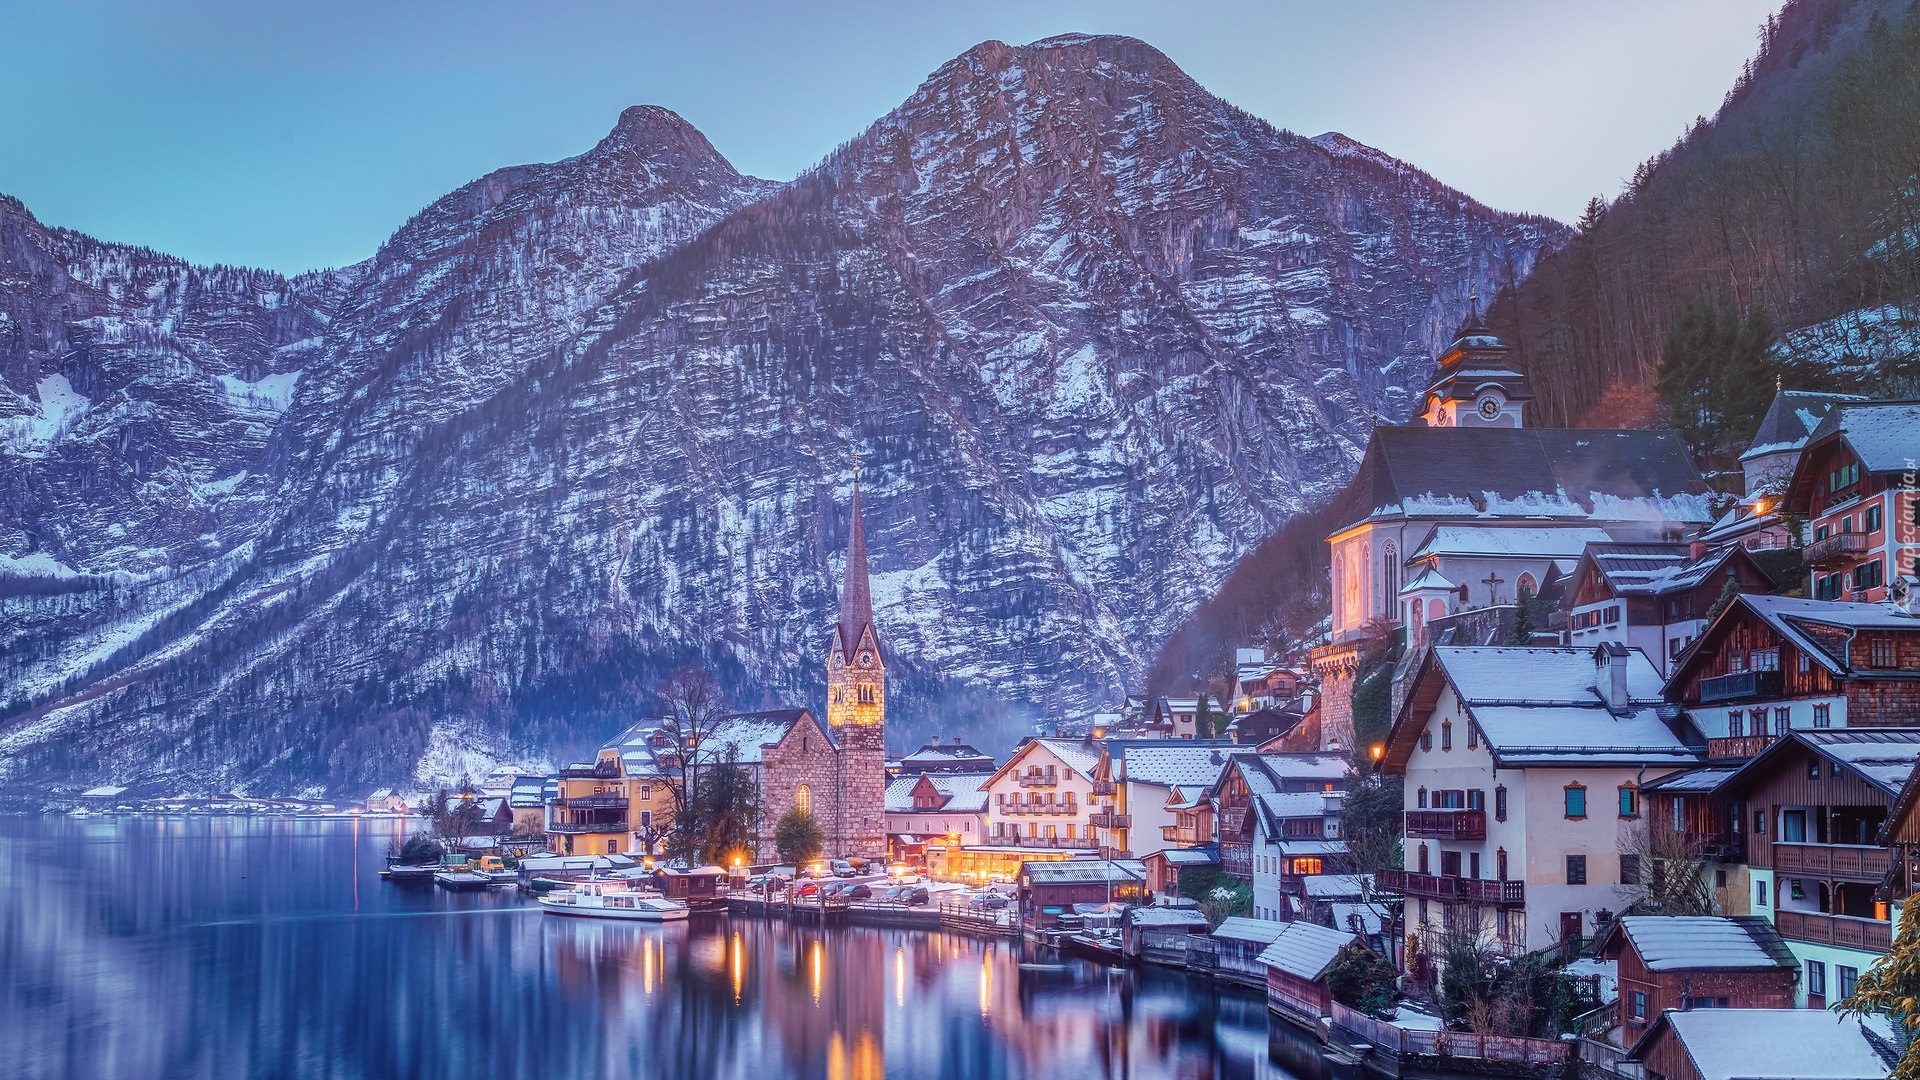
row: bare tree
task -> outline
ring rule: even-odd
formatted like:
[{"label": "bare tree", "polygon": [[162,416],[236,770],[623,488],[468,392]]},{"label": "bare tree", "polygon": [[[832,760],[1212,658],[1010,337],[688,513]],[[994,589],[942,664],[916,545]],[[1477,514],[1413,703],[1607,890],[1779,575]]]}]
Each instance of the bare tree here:
[{"label": "bare tree", "polygon": [[703,750],[728,712],[727,696],[716,678],[704,667],[688,666],[677,669],[654,690],[665,711],[660,728],[668,745],[655,756],[667,776],[674,805],[674,820],[668,848],[683,854],[698,846],[694,839],[701,827],[699,775],[703,758],[712,756]]},{"label": "bare tree", "polygon": [[1667,823],[1653,823],[1643,819],[1622,835],[1620,842],[1624,883],[1619,887],[1624,906],[1637,913],[1669,915],[1712,915],[1722,913],[1711,880],[1713,864],[1693,837]]}]

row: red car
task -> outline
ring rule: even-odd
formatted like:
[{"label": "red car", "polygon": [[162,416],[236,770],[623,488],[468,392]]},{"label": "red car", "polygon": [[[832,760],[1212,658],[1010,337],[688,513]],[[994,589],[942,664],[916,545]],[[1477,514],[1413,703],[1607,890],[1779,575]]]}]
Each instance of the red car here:
[{"label": "red car", "polygon": [[797,897],[810,897],[816,895],[820,889],[820,882],[812,880],[806,880],[793,887],[792,894]]}]

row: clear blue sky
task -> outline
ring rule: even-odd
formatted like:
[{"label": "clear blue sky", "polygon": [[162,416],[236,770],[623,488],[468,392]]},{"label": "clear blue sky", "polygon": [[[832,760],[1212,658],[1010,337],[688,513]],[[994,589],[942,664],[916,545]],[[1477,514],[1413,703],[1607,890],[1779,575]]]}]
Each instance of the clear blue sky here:
[{"label": "clear blue sky", "polygon": [[757,0],[702,4],[417,0],[293,2],[0,1],[0,191],[19,197],[43,221],[188,257],[293,271],[360,260],[411,214],[448,190],[502,165],[567,157],[593,145],[628,103],[660,103],[683,114],[744,172],[785,180],[904,99],[932,69],[983,39],[1021,43],[1068,31],[1133,34],[1157,46],[1210,90],[1277,125],[1310,135],[1334,129],[1408,160],[1494,206],[1572,219],[1592,194],[1614,195],[1638,162],[1671,143],[1695,115],[1712,113],[1753,47],[1771,0],[1491,0],[1476,4],[1408,0],[1186,0],[1182,2],[983,0],[930,4]]}]

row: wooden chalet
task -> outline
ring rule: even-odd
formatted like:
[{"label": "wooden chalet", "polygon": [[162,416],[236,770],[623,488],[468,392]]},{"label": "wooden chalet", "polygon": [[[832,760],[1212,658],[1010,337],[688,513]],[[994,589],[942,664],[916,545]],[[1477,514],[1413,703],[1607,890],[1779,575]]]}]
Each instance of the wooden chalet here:
[{"label": "wooden chalet", "polygon": [[1615,1023],[1621,1045],[1634,1046],[1665,1010],[1703,1008],[1793,1008],[1799,962],[1769,921],[1763,917],[1669,916],[1637,916],[1616,918],[1597,944],[1600,958],[1616,961],[1619,993]]}]

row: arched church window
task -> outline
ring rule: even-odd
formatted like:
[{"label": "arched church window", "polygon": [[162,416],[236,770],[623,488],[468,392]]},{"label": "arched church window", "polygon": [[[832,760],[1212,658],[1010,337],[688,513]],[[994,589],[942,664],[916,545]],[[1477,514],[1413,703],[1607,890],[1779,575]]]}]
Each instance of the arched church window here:
[{"label": "arched church window", "polygon": [[1517,597],[1532,597],[1538,595],[1538,586],[1537,579],[1530,573],[1523,573],[1518,577],[1517,588]]},{"label": "arched church window", "polygon": [[795,791],[795,809],[804,814],[811,815],[812,808],[810,788],[805,784],[800,784]]},{"label": "arched church window", "polygon": [[1400,563],[1397,552],[1397,546],[1390,541],[1384,545],[1382,560],[1382,595],[1380,609],[1383,614],[1391,612],[1395,606],[1401,585],[1400,578]]}]

